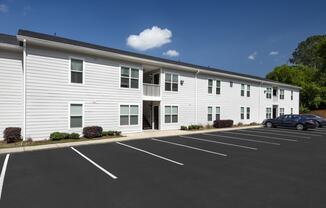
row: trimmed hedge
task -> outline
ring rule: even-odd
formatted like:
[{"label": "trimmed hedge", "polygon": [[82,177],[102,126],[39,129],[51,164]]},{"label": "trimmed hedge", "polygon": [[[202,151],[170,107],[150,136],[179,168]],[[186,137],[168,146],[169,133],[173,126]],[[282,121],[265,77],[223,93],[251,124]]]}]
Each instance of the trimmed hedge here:
[{"label": "trimmed hedge", "polygon": [[203,126],[201,125],[189,125],[188,128],[188,130],[198,130],[203,128]]},{"label": "trimmed hedge", "polygon": [[21,128],[17,127],[9,127],[7,128],[3,131],[4,139],[7,143],[11,143],[15,142],[19,140],[21,140]]},{"label": "trimmed hedge", "polygon": [[188,130],[187,126],[181,126],[180,130]]},{"label": "trimmed hedge", "polygon": [[232,127],[233,125],[233,120],[215,120],[213,126],[216,128],[221,128]]},{"label": "trimmed hedge", "polygon": [[54,132],[50,134],[50,139],[54,141],[56,141],[64,139],[69,139],[70,135],[71,134],[59,132]]},{"label": "trimmed hedge", "polygon": [[76,133],[72,133],[69,135],[69,139],[79,139],[80,138],[80,134]]},{"label": "trimmed hedge", "polygon": [[119,131],[103,131],[102,134],[102,136],[120,136],[121,134],[121,132]]},{"label": "trimmed hedge", "polygon": [[100,137],[102,136],[103,128],[99,126],[91,126],[87,127],[84,127],[83,130],[83,134],[85,138],[93,138]]}]

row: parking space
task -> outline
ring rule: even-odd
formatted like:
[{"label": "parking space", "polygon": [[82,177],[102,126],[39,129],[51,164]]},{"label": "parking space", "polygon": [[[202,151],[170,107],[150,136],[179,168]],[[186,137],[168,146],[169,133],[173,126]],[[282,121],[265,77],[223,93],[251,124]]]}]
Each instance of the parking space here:
[{"label": "parking space", "polygon": [[[96,207],[100,206],[113,207],[216,207],[322,207],[326,204],[326,200],[323,196],[326,192],[326,138],[326,128],[306,131],[298,131],[290,129],[277,129],[258,128],[251,129],[216,132],[159,138],[153,138],[98,145],[83,146],[53,150],[11,154],[9,159],[3,186],[0,207]],[[6,155],[0,155],[0,165],[4,164]]]}]

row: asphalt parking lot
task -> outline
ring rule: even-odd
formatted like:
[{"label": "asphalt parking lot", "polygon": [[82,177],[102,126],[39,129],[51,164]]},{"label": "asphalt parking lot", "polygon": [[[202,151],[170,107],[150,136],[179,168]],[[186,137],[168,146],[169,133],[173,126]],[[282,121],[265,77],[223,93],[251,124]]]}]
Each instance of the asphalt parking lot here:
[{"label": "asphalt parking lot", "polygon": [[126,142],[74,147],[61,149],[4,155],[0,155],[0,165],[2,169],[0,181],[1,198],[0,203],[1,208],[13,208],[17,207],[32,208],[43,207],[116,207],[121,208],[138,207],[142,208],[193,207],[301,207],[308,208],[325,207],[326,201],[326,128],[303,131],[288,129],[274,129],[259,128],[253,129],[239,130],[182,136],[130,141]]}]

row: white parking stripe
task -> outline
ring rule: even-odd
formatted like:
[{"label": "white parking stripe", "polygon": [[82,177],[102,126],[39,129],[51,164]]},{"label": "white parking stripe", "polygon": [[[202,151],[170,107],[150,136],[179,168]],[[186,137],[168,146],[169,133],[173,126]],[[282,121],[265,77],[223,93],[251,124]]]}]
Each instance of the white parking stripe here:
[{"label": "white parking stripe", "polygon": [[266,136],[259,135],[253,134],[240,133],[236,132],[232,132],[228,131],[229,132],[224,132],[222,133],[233,134],[244,135],[249,136],[258,137],[270,139],[279,140],[286,141],[297,142],[297,140],[291,139],[282,138],[278,138]]},{"label": "white parking stripe", "polygon": [[183,136],[178,136],[182,138],[183,138],[196,140],[201,141],[207,142],[220,144],[225,145],[237,147],[242,148],[254,150],[257,150],[257,148],[245,146],[244,145],[240,145],[229,143],[222,142],[209,140],[208,139],[204,139],[195,137]]},{"label": "white parking stripe", "polygon": [[156,139],[152,138],[153,141],[157,141],[159,142],[166,143],[174,145],[183,147],[196,150],[204,152],[213,154],[226,157],[227,155],[225,154],[216,152],[203,149],[191,146],[181,144],[167,141]]},{"label": "white parking stripe", "polygon": [[243,132],[255,133],[266,134],[275,135],[284,136],[291,137],[300,138],[311,139],[311,137],[305,136],[290,135],[286,135],[272,132],[261,131],[251,130],[237,130]]},{"label": "white parking stripe", "polygon": [[178,165],[182,165],[181,166],[185,164],[178,162],[177,162],[173,160],[166,158],[162,156],[157,155],[153,153],[149,152],[145,150],[140,149],[126,144],[118,142],[116,142],[117,144],[122,145],[129,148],[145,153],[161,159],[174,163]]},{"label": "white parking stripe", "polygon": [[[274,128],[266,128],[265,130],[271,131],[274,132],[272,131],[283,132],[289,134],[301,135],[312,136],[323,136],[319,134],[315,134],[300,132],[297,130],[290,129]],[[263,130],[262,128],[261,130]]]},{"label": "white parking stripe", "polygon": [[252,139],[248,139],[236,137],[222,135],[212,134],[202,134],[204,135],[218,137],[226,138],[231,139],[246,141],[260,143],[268,144],[273,145],[280,145],[280,143],[269,142],[265,141]]},{"label": "white parking stripe", "polygon": [[86,156],[77,150],[73,147],[70,148],[77,153],[92,164],[96,167],[102,171],[106,174],[110,176],[111,178],[116,179],[117,179],[117,177],[102,167]]},{"label": "white parking stripe", "polygon": [[10,154],[7,154],[5,158],[1,173],[0,178],[0,201],[1,199],[2,192],[4,181],[5,175],[7,166],[9,159]]}]

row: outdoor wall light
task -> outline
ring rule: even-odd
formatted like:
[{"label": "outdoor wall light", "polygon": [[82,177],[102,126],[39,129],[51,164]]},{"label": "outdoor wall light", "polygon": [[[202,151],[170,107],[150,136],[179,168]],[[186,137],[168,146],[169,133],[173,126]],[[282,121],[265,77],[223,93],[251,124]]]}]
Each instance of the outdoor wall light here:
[{"label": "outdoor wall light", "polygon": [[181,87],[184,83],[184,80],[180,80]]}]

